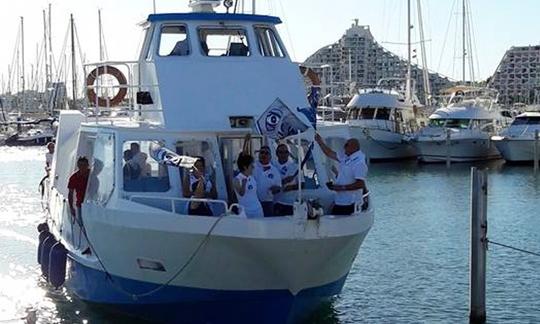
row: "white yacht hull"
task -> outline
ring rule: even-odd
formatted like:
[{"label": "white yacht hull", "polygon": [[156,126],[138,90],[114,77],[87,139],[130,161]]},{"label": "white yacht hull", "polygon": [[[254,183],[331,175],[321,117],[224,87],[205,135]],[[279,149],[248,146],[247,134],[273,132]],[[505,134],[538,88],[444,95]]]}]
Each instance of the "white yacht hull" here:
[{"label": "white yacht hull", "polygon": [[416,157],[417,153],[413,145],[409,142],[404,140],[404,135],[386,130],[372,129],[355,126],[350,126],[352,136],[358,139],[362,150],[370,161],[376,161],[408,159]]},{"label": "white yacht hull", "polygon": [[[534,149],[535,141],[532,139],[522,139],[502,138],[494,139],[493,142],[501,153],[504,159],[510,162],[525,162],[534,160]],[[540,144],[539,146],[539,152],[540,150]],[[540,152],[536,154],[540,154]]]},{"label": "white yacht hull", "polygon": [[484,160],[496,159],[500,158],[500,154],[493,142],[488,139],[469,138],[467,139],[453,139],[449,141],[449,145],[447,145],[446,140],[417,140],[413,142],[418,152],[418,160],[422,162],[433,163],[440,162],[444,162],[448,159],[452,162],[468,162]]}]

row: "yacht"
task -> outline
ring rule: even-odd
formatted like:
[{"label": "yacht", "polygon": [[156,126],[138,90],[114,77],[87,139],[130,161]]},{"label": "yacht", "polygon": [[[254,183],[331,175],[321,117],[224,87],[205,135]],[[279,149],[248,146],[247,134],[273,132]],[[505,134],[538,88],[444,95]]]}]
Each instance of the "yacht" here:
[{"label": "yacht", "polygon": [[494,144],[490,139],[503,125],[505,120],[500,113],[496,104],[496,92],[489,89],[459,86],[453,89],[447,105],[434,111],[429,117],[429,125],[420,129],[411,139],[418,152],[418,159],[422,162],[462,162],[495,159],[500,158],[499,152]]},{"label": "yacht", "polygon": [[[536,143],[540,141],[536,137],[540,130],[540,111],[529,111],[518,115],[508,128],[504,129],[500,134],[491,138],[491,139],[501,153],[505,160],[511,162],[525,162],[534,160],[535,145],[537,145],[536,150],[540,151],[540,146]],[[536,153],[540,155],[540,152]]]},{"label": "yacht", "polygon": [[[40,226],[38,257],[44,275],[54,287],[63,286],[79,299],[148,320],[172,323],[294,323],[306,318],[323,302],[340,293],[361,245],[373,224],[374,210],[368,194],[358,196],[354,213],[349,216],[330,215],[334,194],[325,185],[331,178],[326,169],[326,161],[318,145],[313,145],[314,132],[307,119],[297,107],[309,107],[298,67],[290,59],[276,28],[282,21],[276,16],[215,12],[221,1],[192,0],[190,13],[151,14],[142,25],[145,35],[138,60],[125,62],[113,61],[85,65],[94,82],[87,85],[88,92],[105,93],[97,76],[108,72],[120,82],[110,90],[116,96],[110,100],[91,100],[84,111],[64,111],[60,113],[47,205],[47,223]],[[283,132],[278,123],[282,106],[290,107],[290,116],[309,126],[305,131],[279,140],[288,144],[292,158],[300,167],[297,189],[279,193],[294,206],[292,214],[280,217],[250,218],[237,200],[232,186],[237,156],[251,145],[251,154],[264,143],[275,149],[278,143],[260,131],[259,122]],[[184,198],[181,179],[190,172],[194,157],[203,157],[217,193],[217,198]],[[88,185],[80,213],[73,218],[68,205],[68,181],[80,156],[88,157],[91,165]],[[134,179],[126,175],[125,168],[134,149],[145,162],[145,175]],[[129,116],[104,117],[98,112],[112,103],[118,105],[114,109],[125,109]],[[188,215],[188,205],[207,204],[214,216]]]},{"label": "yacht", "polygon": [[402,87],[399,87],[398,79],[381,79],[376,88],[360,90],[347,105],[347,120],[353,136],[359,140],[362,150],[370,161],[416,158],[416,152],[412,144],[407,140],[418,128],[421,105],[415,97],[410,100],[406,99],[406,95]]}]

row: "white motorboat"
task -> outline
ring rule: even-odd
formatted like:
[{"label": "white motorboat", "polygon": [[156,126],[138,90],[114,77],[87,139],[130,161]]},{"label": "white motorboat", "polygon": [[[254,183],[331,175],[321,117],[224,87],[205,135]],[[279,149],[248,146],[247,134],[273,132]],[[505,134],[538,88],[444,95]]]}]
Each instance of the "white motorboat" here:
[{"label": "white motorboat", "polygon": [[[64,284],[68,291],[84,301],[102,305],[146,319],[171,323],[293,323],[310,314],[320,303],[340,293],[360,247],[374,221],[373,206],[364,202],[370,197],[358,197],[354,213],[349,216],[334,216],[329,213],[334,194],[324,184],[330,179],[320,147],[313,145],[313,129],[284,139],[300,166],[303,155],[307,157],[298,177],[303,183],[297,190],[280,193],[294,203],[293,214],[280,217],[248,218],[242,205],[238,204],[232,188],[236,159],[242,149],[246,134],[252,134],[251,143],[255,149],[264,139],[255,126],[263,115],[268,127],[277,126],[280,116],[266,114],[277,103],[291,107],[289,116],[308,123],[298,107],[308,107],[298,67],[291,60],[275,28],[281,21],[278,17],[250,14],[216,13],[212,10],[220,1],[192,0],[192,13],[151,14],[143,25],[146,36],[138,60],[131,62],[102,62],[87,65],[95,83],[90,83],[87,90],[103,93],[97,74],[109,73],[120,80],[115,97],[109,100],[96,98],[89,103],[131,103],[125,109],[131,117],[101,119],[99,112],[88,117],[78,111],[61,111],[47,208],[49,233],[43,224],[40,228],[39,261],[48,280],[56,286]],[[190,170],[164,163],[162,152],[181,164],[191,156],[204,156],[217,192],[217,199],[182,198],[182,177]],[[69,175],[74,172],[77,156],[87,156],[93,166],[80,216],[73,218],[67,203]],[[126,177],[124,153],[134,147],[146,154],[145,176],[135,179]],[[189,215],[187,209],[192,203],[208,205],[214,216]],[[266,143],[275,150],[277,142],[268,138]],[[99,107],[88,107],[95,112]]]},{"label": "white motorboat", "polygon": [[443,162],[448,160],[452,162],[462,162],[495,159],[500,158],[499,152],[490,138],[502,127],[504,120],[495,103],[496,97],[494,90],[459,86],[454,89],[447,106],[436,110],[429,118],[429,125],[423,128],[411,139],[418,152],[418,159],[422,162]]},{"label": "white motorboat", "polygon": [[406,140],[418,129],[417,113],[421,106],[415,98],[407,100],[403,90],[395,86],[395,82],[385,83],[396,79],[381,79],[376,89],[364,89],[354,96],[347,106],[348,115],[347,120],[350,127],[352,136],[359,140],[362,150],[370,161],[416,158],[416,151],[410,142]]},{"label": "white motorboat", "polygon": [[[525,162],[534,160],[535,145],[539,145],[537,143],[536,135],[540,130],[540,112],[536,111],[534,112],[525,112],[517,116],[509,127],[505,129],[498,135],[492,137],[491,139],[499,150],[506,161],[513,162]],[[540,146],[537,146],[537,154],[540,154]]]}]

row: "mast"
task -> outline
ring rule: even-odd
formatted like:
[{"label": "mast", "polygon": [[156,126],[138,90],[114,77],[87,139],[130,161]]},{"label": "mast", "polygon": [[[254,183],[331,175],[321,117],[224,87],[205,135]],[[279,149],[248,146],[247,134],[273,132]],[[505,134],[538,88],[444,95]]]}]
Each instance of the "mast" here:
[{"label": "mast", "polygon": [[407,3],[407,14],[408,12],[407,21],[407,40],[408,54],[407,65],[406,88],[406,99],[409,104],[412,100],[412,87],[411,80],[412,76],[411,67],[411,27],[412,29],[411,22],[411,5],[410,0],[408,0]]},{"label": "mast", "polygon": [[48,35],[49,51],[47,54],[49,57],[49,72],[48,70],[49,76],[49,78],[52,82],[53,77],[52,76],[53,65],[52,46],[52,7],[50,3],[49,2],[48,17]]},{"label": "mast", "polygon": [[421,0],[417,0],[417,4],[418,18],[420,38],[421,49],[422,67],[423,65],[422,73],[423,71],[424,90],[425,102],[427,106],[431,106],[431,89],[429,77],[429,72],[427,64],[427,59],[425,47],[425,40],[423,26],[423,21],[421,5]]},{"label": "mast", "polygon": [[43,33],[44,43],[45,71],[45,92],[47,92],[47,88],[49,87],[50,79],[49,72],[48,74],[49,69],[48,50],[47,26],[46,12],[47,11],[43,10],[43,24],[44,30],[43,28],[44,35]]},{"label": "mast", "polygon": [[462,0],[462,15],[463,13],[462,22],[462,48],[463,52],[462,63],[462,73],[463,83],[465,86],[466,80],[466,54],[467,56],[466,47],[466,8],[465,1],[467,0]]},{"label": "mast", "polygon": [[100,62],[102,62],[104,58],[103,57],[103,47],[102,30],[101,11],[101,9],[98,9],[98,19],[99,37],[99,56]]},{"label": "mast", "polygon": [[[24,41],[24,19],[21,15],[20,19],[21,23],[20,29],[21,27],[21,73],[22,103],[23,109],[25,109],[26,108],[25,103],[25,62]],[[20,113],[20,108],[19,111]]]},{"label": "mast", "polygon": [[71,44],[72,72],[72,90],[73,102],[72,109],[76,109],[76,77],[77,79],[76,70],[76,65],[75,48],[75,44],[74,25],[74,21],[73,14],[70,15],[71,37]]}]

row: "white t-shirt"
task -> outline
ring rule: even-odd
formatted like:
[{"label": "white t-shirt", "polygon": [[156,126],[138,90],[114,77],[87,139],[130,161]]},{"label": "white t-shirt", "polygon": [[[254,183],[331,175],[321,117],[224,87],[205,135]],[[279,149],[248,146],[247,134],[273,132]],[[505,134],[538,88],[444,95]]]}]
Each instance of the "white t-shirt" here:
[{"label": "white t-shirt", "polygon": [[[282,186],[284,187],[298,183],[298,164],[290,159],[282,164],[278,161],[274,161],[274,166],[277,168],[281,175],[281,179],[292,176],[296,176],[292,180]],[[276,196],[276,201],[281,204],[286,205],[292,205],[297,197],[286,193],[281,193]]]},{"label": "white t-shirt", "polygon": [[235,181],[241,185],[243,180],[247,179],[244,195],[240,195],[240,193],[235,190],[238,199],[238,203],[244,207],[246,214],[248,218],[255,218],[264,217],[264,215],[262,207],[257,196],[257,187],[256,182],[253,176],[246,176],[241,172],[235,177]]},{"label": "white t-shirt", "polygon": [[265,167],[269,168],[266,171],[264,166],[259,162],[257,162],[255,167],[254,176],[257,186],[257,192],[259,200],[263,202],[272,202],[274,197],[270,189],[271,187],[276,186],[281,187],[281,175],[278,169],[274,165],[270,164]]},{"label": "white t-shirt", "polygon": [[[338,185],[348,185],[353,183],[357,180],[362,180],[366,181],[368,168],[365,162],[365,155],[360,151],[358,151],[348,156],[343,153],[338,153],[338,162],[339,160],[338,175],[335,184]],[[355,203],[361,199],[363,193],[361,188],[360,190],[338,191],[336,192],[335,203],[337,205],[350,205]]]},{"label": "white t-shirt", "polygon": [[46,160],[46,164],[48,167],[52,167],[52,165],[53,153],[47,152],[45,156]]}]

